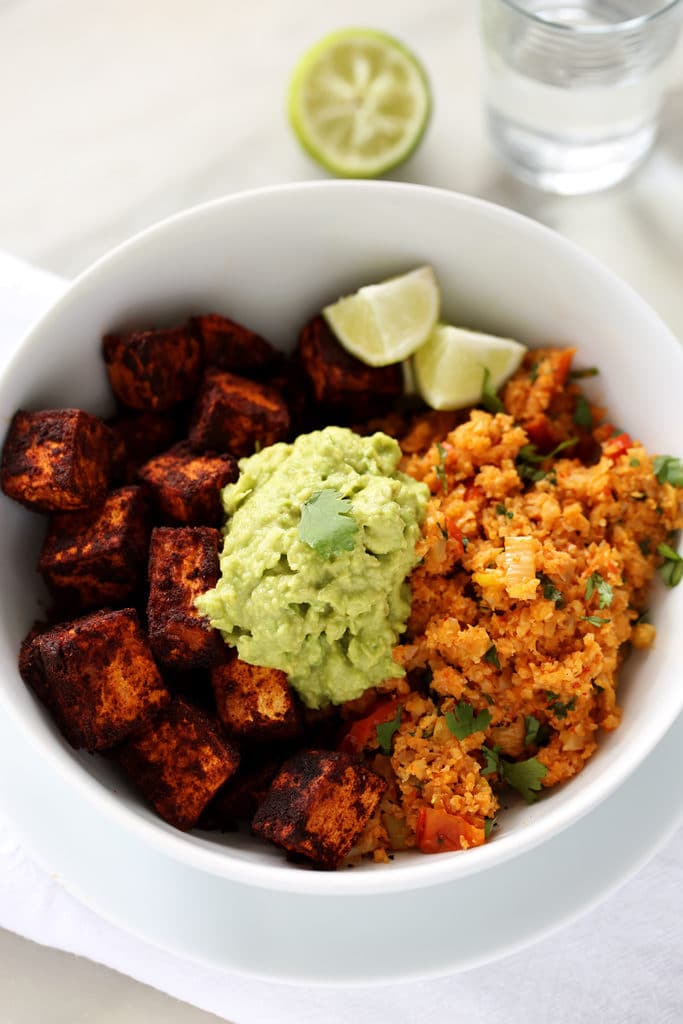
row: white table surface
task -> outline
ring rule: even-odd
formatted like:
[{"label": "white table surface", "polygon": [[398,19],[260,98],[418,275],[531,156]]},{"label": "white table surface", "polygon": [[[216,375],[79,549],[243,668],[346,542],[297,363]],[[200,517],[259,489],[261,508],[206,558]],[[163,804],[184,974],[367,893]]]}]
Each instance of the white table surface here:
[{"label": "white table surface", "polygon": [[[468,192],[508,205],[534,217],[579,242],[636,287],[683,339],[683,49],[679,49],[659,146],[648,162],[629,182],[609,192],[575,199],[550,198],[516,183],[496,162],[486,142],[480,99],[480,65],[474,0],[251,0],[0,0],[0,246],[62,275],[73,276],[110,247],[157,220],[184,207],[239,189],[323,176],[294,142],[283,112],[287,77],[299,53],[326,31],[348,24],[368,24],[401,36],[422,57],[432,81],[435,104],[433,120],[420,150],[393,177]],[[0,1016],[4,1024],[109,1024],[198,1024],[216,1019],[98,966],[0,932]]]}]

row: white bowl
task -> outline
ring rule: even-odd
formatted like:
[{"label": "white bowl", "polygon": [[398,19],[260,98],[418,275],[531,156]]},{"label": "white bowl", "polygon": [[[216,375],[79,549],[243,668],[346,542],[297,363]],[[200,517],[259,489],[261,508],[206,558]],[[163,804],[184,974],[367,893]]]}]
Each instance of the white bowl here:
[{"label": "white bowl", "polygon": [[[680,454],[683,443],[683,351],[669,330],[634,292],[573,244],[528,219],[478,200],[438,190],[403,184],[331,181],[284,186],[229,197],[175,216],[119,247],[81,276],[27,337],[0,380],[0,414],[7,423],[16,408],[81,407],[103,415],[113,410],[100,350],[100,337],[112,329],[144,324],[169,325],[191,314],[217,310],[243,322],[287,350],[295,345],[298,328],[332,298],[366,283],[423,263],[433,264],[442,288],[444,316],[457,323],[519,338],[529,344],[576,345],[578,365],[600,367],[593,389],[607,405],[612,420],[656,453]],[[515,806],[501,816],[501,826],[493,842],[467,852],[434,856],[403,854],[390,865],[367,865],[336,873],[309,872],[286,862],[281,853],[242,835],[181,834],[157,818],[102,758],[76,753],[67,745],[17,673],[18,645],[38,613],[39,579],[34,572],[44,521],[3,497],[0,506],[0,563],[4,582],[0,626],[0,713],[28,735],[35,749],[36,773],[60,773],[82,803],[84,828],[92,803],[126,829],[178,861],[237,882],[277,890],[321,895],[383,893],[432,885],[482,871],[534,847],[575,822],[621,784],[654,747],[683,707],[677,627],[683,619],[683,586],[670,592],[655,582],[650,611],[659,631],[653,651],[633,654],[622,671],[620,694],[625,714],[619,730],[601,737],[598,751],[579,776],[530,807]]]}]

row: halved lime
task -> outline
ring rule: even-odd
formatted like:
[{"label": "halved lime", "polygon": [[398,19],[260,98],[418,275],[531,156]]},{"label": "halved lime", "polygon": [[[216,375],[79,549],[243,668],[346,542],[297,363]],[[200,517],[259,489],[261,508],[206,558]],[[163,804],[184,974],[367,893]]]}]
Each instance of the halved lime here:
[{"label": "halved lime", "polygon": [[346,28],[326,36],[305,53],[296,67],[291,82],[288,100],[289,117],[299,141],[314,159],[339,177],[375,177],[396,166],[407,158],[421,139],[429,118],[431,102],[427,77],[418,59],[397,40],[381,32],[365,28]]},{"label": "halved lime", "polygon": [[425,266],[381,283],[363,287],[354,294],[324,308],[323,313],[330,327],[345,349],[370,366],[384,366],[401,361],[416,351],[426,340],[436,323],[439,311],[439,289],[432,267]]},{"label": "halved lime", "polygon": [[425,343],[414,355],[414,366],[418,392],[432,408],[440,410],[455,410],[473,405],[481,400],[486,370],[489,374],[488,385],[495,392],[519,366],[527,350],[525,346],[516,341],[443,324],[438,324]]}]

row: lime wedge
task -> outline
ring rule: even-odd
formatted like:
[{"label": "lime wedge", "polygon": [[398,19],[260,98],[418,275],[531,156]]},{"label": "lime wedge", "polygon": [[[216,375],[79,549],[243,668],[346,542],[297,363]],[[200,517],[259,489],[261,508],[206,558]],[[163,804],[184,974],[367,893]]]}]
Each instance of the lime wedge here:
[{"label": "lime wedge", "polygon": [[514,340],[485,334],[447,325],[438,324],[425,343],[416,353],[413,360],[418,391],[427,404],[438,410],[455,410],[473,405],[481,400],[485,374],[488,369],[490,388],[495,392],[519,366],[527,350],[525,346]]},{"label": "lime wedge", "polygon": [[305,53],[295,68],[289,89],[288,110],[292,126],[300,142],[313,158],[339,177],[375,177],[396,166],[407,158],[421,139],[429,118],[431,103],[427,77],[417,58],[398,41],[381,32],[364,28],[346,28],[326,36]]},{"label": "lime wedge", "polygon": [[439,310],[439,289],[432,267],[426,266],[380,283],[363,287],[354,294],[324,308],[323,313],[331,329],[345,349],[370,366],[384,366],[401,361],[416,351],[426,340],[436,323]]}]

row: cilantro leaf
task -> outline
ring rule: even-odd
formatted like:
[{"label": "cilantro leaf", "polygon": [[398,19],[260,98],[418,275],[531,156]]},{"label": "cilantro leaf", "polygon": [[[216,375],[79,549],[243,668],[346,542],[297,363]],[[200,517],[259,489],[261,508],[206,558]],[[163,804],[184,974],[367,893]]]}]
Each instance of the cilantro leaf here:
[{"label": "cilantro leaf", "polygon": [[538,734],[541,724],[535,716],[531,715],[527,715],[525,718],[525,745],[528,746],[536,744]]},{"label": "cilantro leaf", "polygon": [[506,509],[505,505],[498,503],[495,508],[496,514],[505,516],[511,519],[513,518],[513,512]]},{"label": "cilantro leaf", "polygon": [[503,404],[491,385],[490,372],[488,368],[484,368],[480,404],[490,413],[494,415],[503,412],[504,408]]},{"label": "cilantro leaf", "polygon": [[303,504],[298,532],[300,540],[315,550],[323,558],[327,560],[344,551],[350,551],[354,548],[358,526],[351,512],[351,500],[341,497],[334,489],[325,489],[316,492]]},{"label": "cilantro leaf", "polygon": [[447,494],[447,479],[445,469],[445,462],[446,452],[443,445],[441,443],[437,443],[436,447],[439,455],[439,462],[435,468],[436,475],[442,487],[443,493]]},{"label": "cilantro leaf", "polygon": [[573,418],[573,422],[578,426],[586,428],[591,428],[593,424],[592,412],[589,404],[585,397],[581,393],[577,396]]},{"label": "cilantro leaf", "polygon": [[484,826],[485,840],[488,840],[494,828],[498,826],[497,818],[495,817],[486,817],[484,820]]},{"label": "cilantro leaf", "polygon": [[596,367],[588,367],[581,369],[575,369],[570,371],[569,376],[572,379],[582,379],[597,376],[600,370]]},{"label": "cilantro leaf", "polygon": [[559,695],[551,691],[545,691],[548,702],[548,708],[558,719],[562,719],[566,718],[568,712],[574,710],[576,703],[576,697],[572,697],[566,704],[559,700]]},{"label": "cilantro leaf", "polygon": [[639,459],[637,457],[633,456],[629,458],[629,466],[634,467],[640,467],[641,464]]},{"label": "cilantro leaf", "polygon": [[486,765],[481,774],[486,775],[497,772],[502,780],[519,792],[528,803],[532,803],[537,799],[537,795],[541,788],[541,781],[547,773],[547,767],[539,762],[537,758],[533,757],[520,762],[509,762],[500,757],[500,749],[497,745],[492,750],[484,745],[481,749],[486,761]]},{"label": "cilantro leaf", "polygon": [[475,716],[473,707],[467,701],[460,701],[452,711],[446,712],[445,717],[446,723],[450,731],[458,740],[462,740],[476,732],[485,731],[491,723],[491,713],[485,709],[481,711]]},{"label": "cilantro leaf", "polygon": [[554,471],[550,470],[547,474],[543,469],[538,468],[540,464],[557,457],[561,452],[577,443],[578,437],[574,436],[560,443],[549,453],[540,453],[534,443],[527,443],[520,448],[516,460],[517,472],[521,479],[533,482],[540,481]]},{"label": "cilantro leaf", "polygon": [[668,482],[674,486],[679,488],[683,487],[683,462],[678,458],[666,455],[656,456],[653,460],[653,469],[656,477],[659,483]]},{"label": "cilantro leaf", "polygon": [[671,587],[677,586],[683,578],[683,557],[666,543],[660,543],[657,547],[657,553],[666,560],[659,568],[661,577],[666,586]]},{"label": "cilantro leaf", "polygon": [[392,754],[392,739],[394,734],[401,725],[402,708],[399,704],[394,718],[387,722],[376,725],[376,734],[378,743],[382,752],[388,756]]},{"label": "cilantro leaf", "polygon": [[563,607],[565,600],[564,596],[545,573],[540,572],[536,575],[542,585],[544,598],[554,602],[557,608]]},{"label": "cilantro leaf", "polygon": [[592,625],[596,627],[600,627],[605,624],[611,621],[609,618],[604,618],[597,615],[582,616],[582,621],[585,621]]},{"label": "cilantro leaf", "polygon": [[541,781],[546,776],[548,769],[535,756],[524,761],[511,763],[500,762],[505,765],[503,775],[505,782],[520,793],[528,804],[535,802],[541,789]]},{"label": "cilantro leaf", "polygon": [[598,594],[599,608],[602,609],[610,606],[613,599],[613,589],[611,585],[604,580],[600,573],[594,571],[586,582],[585,597],[586,601],[590,601],[595,591]]},{"label": "cilantro leaf", "polygon": [[651,540],[648,536],[638,542],[642,554],[647,557],[651,552]]},{"label": "cilantro leaf", "polygon": [[491,664],[500,670],[501,667],[496,646],[492,644],[487,650],[483,656],[483,660]]}]

